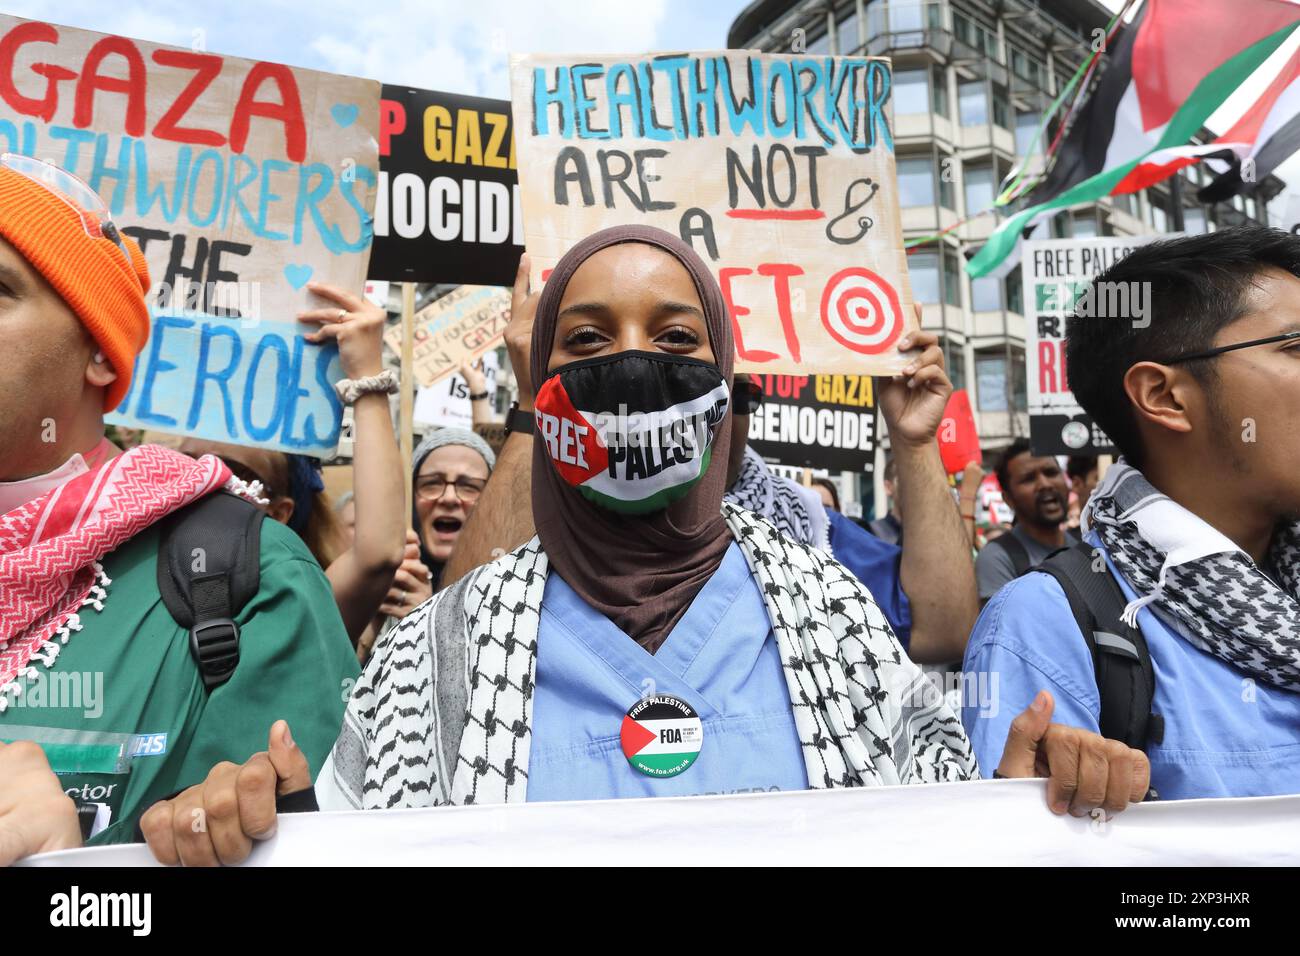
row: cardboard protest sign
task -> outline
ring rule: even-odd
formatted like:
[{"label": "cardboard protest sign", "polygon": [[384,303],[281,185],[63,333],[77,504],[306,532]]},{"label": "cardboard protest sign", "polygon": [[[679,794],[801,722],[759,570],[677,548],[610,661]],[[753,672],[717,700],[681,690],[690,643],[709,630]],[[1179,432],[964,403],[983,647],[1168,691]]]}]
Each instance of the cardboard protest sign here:
[{"label": "cardboard protest sign", "polygon": [[[500,340],[508,323],[512,298],[511,291],[497,287],[462,285],[431,303],[415,315],[415,325],[413,365],[416,383],[426,387],[455,372],[462,364],[476,360]],[[396,325],[385,332],[385,340],[395,351],[401,348],[401,327]]]},{"label": "cardboard protest sign", "polygon": [[891,76],[887,59],[768,55],[727,51],[636,56],[513,56],[512,85],[526,241],[536,288],[562,254],[584,236],[607,226],[635,222],[655,225],[688,241],[713,269],[728,304],[735,334],[738,370],[796,374],[821,373],[894,374],[907,363],[895,350],[898,338],[915,324],[901,233],[892,138]]},{"label": "cardboard protest sign", "polygon": [[371,240],[370,216],[376,183],[379,83],[159,45],[0,15],[0,149],[49,161],[84,179],[105,201],[114,222],[141,245],[152,275],[152,335],[136,365],[132,388],[110,423],[179,432],[226,442],[326,455],[337,443],[342,408],[330,384],[339,377],[337,350],[308,344],[294,314],[323,303],[304,288],[311,278],[361,291]]},{"label": "cardboard protest sign", "polygon": [[871,376],[845,375],[789,376],[752,374],[750,378],[764,390],[763,403],[750,417],[749,443],[764,459],[782,465],[867,473],[873,470],[875,450],[875,398]]},{"label": "cardboard protest sign", "polygon": [[952,392],[945,408],[937,436],[943,467],[947,474],[961,473],[969,463],[982,461],[982,452],[969,396],[965,389],[957,389]]},{"label": "cardboard protest sign", "polygon": [[[420,388],[415,397],[413,420],[417,426],[471,428],[473,423],[470,389],[467,380],[458,373],[454,373],[441,379],[434,385]],[[496,351],[489,351],[483,354],[483,370],[489,395],[496,395],[499,368]]]},{"label": "cardboard protest sign", "polygon": [[1069,389],[1066,373],[1065,348],[1065,319],[1073,313],[1100,322],[1150,322],[1150,305],[1148,289],[1119,284],[1093,290],[1091,280],[1133,249],[1161,236],[1026,241],[1021,264],[1026,314],[1027,394],[1032,452],[1038,455],[1083,455],[1114,454],[1110,440],[1077,403]]},{"label": "cardboard protest sign", "polygon": [[371,278],[395,281],[512,285],[524,244],[509,102],[385,85],[380,110],[380,174],[374,221],[375,240],[368,273]]}]

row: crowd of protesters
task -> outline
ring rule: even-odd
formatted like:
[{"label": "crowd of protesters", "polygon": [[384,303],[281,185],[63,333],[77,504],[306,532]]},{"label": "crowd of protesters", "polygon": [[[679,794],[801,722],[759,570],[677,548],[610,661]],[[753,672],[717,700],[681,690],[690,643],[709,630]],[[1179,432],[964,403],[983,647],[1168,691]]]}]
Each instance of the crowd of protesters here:
[{"label": "crowd of protesters", "polygon": [[[425,433],[410,461],[411,511],[389,401],[398,384],[382,360],[384,310],[341,288],[310,286],[328,306],[301,314],[312,342],[337,342],[344,379],[336,388],[354,415],[352,491],[331,503],[314,459],[187,438],[171,447],[106,439],[104,417],[124,396],[149,327],[145,261],[87,186],[28,162],[0,164],[0,387],[20,400],[0,404],[0,855],[1,861],[92,842],[145,842],[163,863],[239,863],[283,812],[870,786],[1041,775],[1053,813],[1114,813],[1139,800],[1300,792],[1300,492],[1287,413],[1300,393],[1300,238],[1255,226],[1151,243],[1130,254],[1096,281],[1150,283],[1157,314],[1145,325],[1070,319],[1067,375],[1078,401],[1121,450],[1119,462],[1043,457],[1019,439],[998,453],[994,470],[1015,523],[982,533],[975,526],[980,466],[949,479],[935,441],[951,389],[937,335],[917,329],[897,343],[910,360],[899,375],[876,384],[889,449],[882,514],[860,524],[843,515],[837,483],[781,478],[746,441],[762,392],[733,367],[732,323],[709,267],[680,239],[643,225],[608,228],[575,244],[536,291],[521,260],[505,344],[519,392],[496,450],[476,431],[442,427]],[[709,743],[689,771],[663,779],[635,771],[619,748],[619,725],[646,687],[694,705]],[[634,421],[693,417],[664,468],[580,468],[578,408],[631,408],[602,439],[610,449],[644,447]],[[921,664],[997,677],[996,703],[937,696]],[[34,702],[53,672],[102,680],[95,709]],[[477,424],[491,417],[481,372],[466,368]]]}]

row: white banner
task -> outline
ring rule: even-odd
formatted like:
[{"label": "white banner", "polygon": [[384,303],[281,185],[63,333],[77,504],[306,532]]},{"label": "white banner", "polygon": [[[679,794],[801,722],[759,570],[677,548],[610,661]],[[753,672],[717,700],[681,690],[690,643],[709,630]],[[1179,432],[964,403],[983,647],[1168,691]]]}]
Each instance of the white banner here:
[{"label": "white banner", "polygon": [[[1131,807],[1110,821],[1054,816],[1046,807],[1043,780],[1020,780],[843,790],[336,813],[281,815],[277,836],[256,847],[246,866],[621,865],[651,857],[675,865],[1162,865],[1300,865],[1300,796],[1158,802]],[[115,846],[45,854],[26,863],[45,866],[124,866],[152,864],[152,857],[143,846]]]}]

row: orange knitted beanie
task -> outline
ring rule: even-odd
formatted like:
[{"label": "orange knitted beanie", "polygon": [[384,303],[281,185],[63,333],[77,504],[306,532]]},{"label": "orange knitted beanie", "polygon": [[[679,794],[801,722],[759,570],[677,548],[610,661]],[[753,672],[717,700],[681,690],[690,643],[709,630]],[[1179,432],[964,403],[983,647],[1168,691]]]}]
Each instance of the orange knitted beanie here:
[{"label": "orange knitted beanie", "polygon": [[36,181],[0,165],[0,236],[8,242],[49,282],[85,326],[118,376],[106,390],[104,410],[109,412],[119,404],[129,388],[135,359],[146,343],[151,327],[145,296],[151,284],[146,263],[136,243],[122,235],[126,253],[110,237],[92,238],[70,201]]}]

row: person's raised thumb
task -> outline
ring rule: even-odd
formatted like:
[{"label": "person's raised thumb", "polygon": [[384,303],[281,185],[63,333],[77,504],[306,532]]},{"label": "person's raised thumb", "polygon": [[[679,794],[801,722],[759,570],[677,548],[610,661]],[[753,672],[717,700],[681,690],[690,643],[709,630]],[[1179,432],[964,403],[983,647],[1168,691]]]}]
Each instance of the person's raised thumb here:
[{"label": "person's raised thumb", "polygon": [[305,755],[293,740],[287,720],[278,720],[271,728],[268,743],[268,754],[277,775],[277,797],[309,789],[312,785],[309,765]]},{"label": "person's raised thumb", "polygon": [[1013,719],[998,769],[1000,775],[1006,777],[1031,777],[1036,775],[1035,765],[1039,746],[1050,725],[1055,702],[1049,692],[1042,690],[1036,696],[1028,708]]}]

